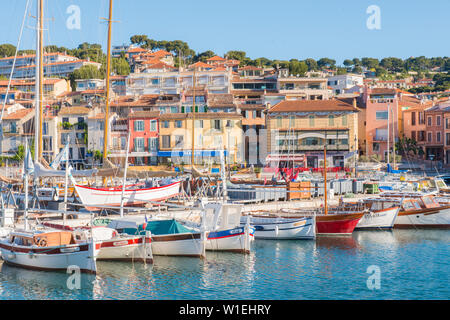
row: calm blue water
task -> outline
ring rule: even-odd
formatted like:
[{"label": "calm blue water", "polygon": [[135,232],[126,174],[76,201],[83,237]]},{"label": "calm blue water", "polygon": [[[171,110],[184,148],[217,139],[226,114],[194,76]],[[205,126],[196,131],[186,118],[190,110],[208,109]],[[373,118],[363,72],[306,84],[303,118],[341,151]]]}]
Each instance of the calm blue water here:
[{"label": "calm blue water", "polygon": [[[249,255],[226,253],[207,253],[207,259],[155,257],[154,265],[145,266],[141,264],[98,262],[98,275],[82,275],[81,289],[69,290],[66,284],[68,275],[64,273],[29,271],[1,264],[0,279],[0,299],[198,299],[202,300],[219,299],[283,300],[310,299],[450,299],[449,281],[450,269],[450,231],[395,230],[391,232],[387,231],[356,232],[350,237],[336,237],[320,238],[315,241],[278,241],[258,240],[254,241],[254,251]],[[380,271],[380,289],[368,290],[367,282],[368,276],[367,267],[377,265]]]}]

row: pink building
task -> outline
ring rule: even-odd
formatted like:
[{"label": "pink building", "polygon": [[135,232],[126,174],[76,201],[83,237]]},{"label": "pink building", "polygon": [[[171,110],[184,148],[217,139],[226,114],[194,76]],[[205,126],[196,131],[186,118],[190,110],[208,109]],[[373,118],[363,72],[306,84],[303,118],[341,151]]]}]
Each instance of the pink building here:
[{"label": "pink building", "polygon": [[130,163],[134,163],[136,165],[157,165],[159,130],[159,111],[136,111],[130,113],[128,117],[128,127],[131,133],[130,136],[130,148],[129,152]]},{"label": "pink building", "polygon": [[[375,154],[380,155],[382,159],[386,160],[388,147],[388,136],[390,141],[389,148],[392,153],[393,147],[393,131],[395,134],[395,139],[398,139],[399,125],[399,119],[400,113],[397,93],[395,89],[377,88],[366,88],[363,97],[366,102],[366,127],[365,131],[366,139],[366,155],[370,156]],[[389,121],[389,134],[388,131],[388,119]]]}]

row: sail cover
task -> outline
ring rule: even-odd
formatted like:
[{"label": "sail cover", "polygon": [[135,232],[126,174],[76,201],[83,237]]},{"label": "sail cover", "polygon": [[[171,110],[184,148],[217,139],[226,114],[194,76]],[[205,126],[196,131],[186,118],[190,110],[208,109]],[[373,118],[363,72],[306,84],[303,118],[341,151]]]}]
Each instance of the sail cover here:
[{"label": "sail cover", "polygon": [[[45,167],[37,161],[35,164],[34,162],[34,176],[37,177],[64,177],[66,173],[65,170],[56,170],[43,168]],[[95,175],[97,171],[97,169],[87,170],[70,170],[71,166],[69,169],[72,176],[85,177],[89,177]]]}]

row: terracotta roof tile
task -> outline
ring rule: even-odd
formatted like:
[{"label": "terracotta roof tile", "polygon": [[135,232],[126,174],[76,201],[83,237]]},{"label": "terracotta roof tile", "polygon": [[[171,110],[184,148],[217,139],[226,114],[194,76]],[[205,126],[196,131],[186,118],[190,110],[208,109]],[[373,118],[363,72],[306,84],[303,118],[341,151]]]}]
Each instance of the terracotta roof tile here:
[{"label": "terracotta roof tile", "polygon": [[33,113],[34,115],[34,109],[30,108],[25,108],[27,109],[21,109],[13,113],[7,115],[3,117],[3,120],[18,120],[22,119],[28,115],[28,114]]},{"label": "terracotta roof tile", "polygon": [[87,114],[91,111],[89,108],[85,107],[62,107],[59,112],[59,115],[70,115]]},{"label": "terracotta roof tile", "polygon": [[358,111],[352,104],[345,102],[339,99],[333,100],[296,100],[282,101],[270,108],[268,112],[270,113],[287,112],[316,111]]}]

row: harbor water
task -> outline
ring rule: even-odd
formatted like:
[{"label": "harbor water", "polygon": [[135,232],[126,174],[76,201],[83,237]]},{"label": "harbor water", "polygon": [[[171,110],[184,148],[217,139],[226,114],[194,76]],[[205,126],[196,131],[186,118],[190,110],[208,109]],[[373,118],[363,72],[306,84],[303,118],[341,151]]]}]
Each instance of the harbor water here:
[{"label": "harbor water", "polygon": [[154,264],[98,262],[98,275],[82,275],[78,286],[74,286],[69,274],[62,272],[49,272],[31,271],[1,264],[0,279],[0,298],[4,300],[13,299],[77,300],[108,299],[189,300],[236,299],[265,300],[368,299],[448,299],[450,295],[449,281],[450,267],[450,230],[394,230],[390,231],[359,231],[345,237],[322,237],[309,241],[284,241],[254,240],[252,253],[248,255],[229,253],[207,252],[206,259],[154,256]]}]

